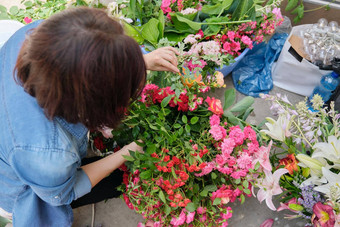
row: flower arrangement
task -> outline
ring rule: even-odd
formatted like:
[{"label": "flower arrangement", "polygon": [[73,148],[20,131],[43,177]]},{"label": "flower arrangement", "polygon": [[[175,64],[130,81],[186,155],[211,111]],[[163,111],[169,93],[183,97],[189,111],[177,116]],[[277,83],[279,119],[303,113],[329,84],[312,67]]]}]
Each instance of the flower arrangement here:
[{"label": "flower arrangement", "polygon": [[[226,90],[224,107],[220,100],[202,93],[214,86],[218,86],[216,77],[211,77],[211,83],[207,84],[191,79],[192,75],[184,72],[180,75],[168,77],[163,75],[161,82],[164,86],[148,83],[144,88],[139,99],[130,105],[128,113],[119,129],[112,131],[113,139],[100,140],[99,133],[91,134],[95,146],[103,151],[117,149],[117,146],[124,146],[127,142],[142,140],[144,153],[131,152],[127,159],[126,166],[121,167],[125,172],[122,187],[123,199],[130,208],[143,215],[146,220],[152,220],[155,226],[227,226],[232,214],[230,204],[239,201],[241,204],[254,193],[254,187],[260,187],[258,195],[260,199],[271,203],[272,196],[281,193],[278,181],[281,175],[289,171],[280,169],[271,174],[272,167],[269,161],[270,146],[263,145],[257,128],[246,123],[245,120],[252,110],[253,98],[247,97],[234,105],[235,97],[235,89]],[[267,185],[274,185],[270,191],[263,188]]]},{"label": "flower arrangement", "polygon": [[280,149],[272,155],[271,160],[274,166],[279,167],[284,167],[289,173],[280,178],[279,185],[285,190],[281,196],[281,205],[277,210],[279,211],[287,209],[293,213],[286,217],[291,218],[301,217],[307,220],[306,226],[340,226],[340,212],[339,208],[340,190],[339,164],[340,156],[340,149],[339,116],[334,109],[334,103],[331,103],[329,107],[325,107],[321,97],[319,95],[315,95],[310,102],[306,100],[293,105],[289,101],[285,96],[276,96],[265,95],[262,97],[272,102],[271,108],[278,117],[277,121],[269,117],[266,125],[268,129],[262,130],[263,134],[273,141],[273,145]]},{"label": "flower arrangement", "polygon": [[[158,43],[163,41],[164,39],[168,40],[170,45],[177,46],[182,50],[181,54],[186,63],[183,65],[191,70],[200,68],[203,76],[213,73],[216,68],[220,68],[234,62],[234,59],[240,55],[243,50],[247,48],[252,49],[253,45],[264,41],[264,37],[273,34],[275,28],[281,24],[283,20],[279,7],[281,2],[280,0],[270,1],[263,5],[256,1],[235,0],[215,1],[204,1],[192,0],[188,1],[176,0],[167,0],[157,1],[153,0],[153,4],[157,6],[152,10],[147,7],[134,2],[127,7],[125,3],[121,3],[125,6],[118,14],[125,18],[132,17],[131,23],[126,25],[127,32],[132,36],[142,45],[151,50],[157,47]],[[145,19],[143,12],[147,15],[154,15],[154,17]],[[137,13],[132,13],[136,9],[145,10]],[[118,8],[122,5],[117,4]]]}]

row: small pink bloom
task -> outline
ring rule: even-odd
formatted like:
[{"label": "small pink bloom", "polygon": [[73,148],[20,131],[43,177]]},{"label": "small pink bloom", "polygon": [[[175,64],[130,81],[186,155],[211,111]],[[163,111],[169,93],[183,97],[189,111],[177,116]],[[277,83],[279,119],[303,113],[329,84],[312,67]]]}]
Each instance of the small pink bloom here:
[{"label": "small pink bloom", "polygon": [[299,213],[299,211],[293,210],[289,208],[289,205],[292,204],[299,204],[296,198],[295,197],[291,199],[286,203],[282,203],[281,201],[280,205],[281,206],[277,208],[277,211],[280,211],[288,209],[289,210],[296,213]]},{"label": "small pink bloom", "polygon": [[171,224],[176,226],[183,225],[186,220],[186,216],[184,210],[182,210],[178,218],[174,217],[172,219],[170,223]]},{"label": "small pink bloom", "polygon": [[28,17],[25,17],[24,20],[25,23],[28,24],[32,22],[32,19]]},{"label": "small pink bloom", "polygon": [[228,31],[227,34],[228,38],[233,41],[235,37],[235,32],[233,31]]},{"label": "small pink bloom", "polygon": [[222,153],[223,155],[228,156],[232,153],[233,150],[236,145],[234,139],[232,138],[225,138],[222,143],[221,145]]},{"label": "small pink bloom", "polygon": [[213,114],[210,118],[210,124],[211,126],[215,125],[219,125],[220,123],[220,119],[219,115]]},{"label": "small pink bloom", "polygon": [[252,49],[253,48],[253,44],[251,39],[247,36],[242,36],[241,41],[246,45],[250,48],[248,49]]},{"label": "small pink bloom", "polygon": [[210,135],[211,134],[215,141],[218,141],[224,139],[226,135],[226,131],[224,127],[217,125],[213,125],[209,131]]},{"label": "small pink bloom", "polygon": [[186,223],[188,224],[192,222],[193,221],[195,216],[195,212],[189,212],[187,215],[186,219]]},{"label": "small pink bloom", "polygon": [[269,171],[264,170],[265,175],[266,177],[257,185],[260,189],[257,194],[258,199],[261,203],[264,199],[265,200],[267,205],[270,209],[275,211],[276,209],[272,201],[272,196],[275,195],[282,193],[282,190],[279,184],[280,177],[284,174],[288,173],[288,170],[282,168],[277,170],[273,173]]},{"label": "small pink bloom", "polygon": [[261,146],[258,151],[259,152],[254,153],[253,167],[255,166],[257,162],[259,162],[263,169],[267,171],[271,171],[272,169],[272,167],[269,158],[270,150],[272,145],[272,141],[271,140],[268,146],[268,147]]},{"label": "small pink bloom", "polygon": [[198,214],[202,214],[206,213],[207,208],[199,207],[197,208],[197,212]]},{"label": "small pink bloom", "polygon": [[274,222],[274,220],[272,219],[268,219],[264,221],[260,226],[261,227],[272,227],[272,226]]}]

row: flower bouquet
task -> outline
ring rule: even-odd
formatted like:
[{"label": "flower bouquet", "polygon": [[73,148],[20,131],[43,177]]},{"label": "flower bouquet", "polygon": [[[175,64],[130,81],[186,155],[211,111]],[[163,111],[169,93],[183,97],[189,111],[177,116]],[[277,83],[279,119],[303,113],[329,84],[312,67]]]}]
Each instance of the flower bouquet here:
[{"label": "flower bouquet", "polygon": [[[214,72],[215,68],[220,68],[234,62],[234,59],[240,55],[247,48],[252,49],[254,43],[259,43],[263,41],[265,36],[273,34],[275,27],[280,25],[283,20],[279,7],[281,1],[277,0],[268,2],[264,4],[263,1],[235,0],[226,0],[220,1],[206,0],[208,1],[196,0],[185,1],[179,0],[153,0],[149,1],[130,1],[130,5],[125,2],[119,3],[115,6],[117,10],[112,10],[125,19],[128,18],[130,23],[125,23],[127,32],[132,36],[142,45],[151,50],[157,47],[158,43],[165,39],[169,41],[168,44],[175,46],[180,46],[181,54],[185,61],[185,66],[191,70],[195,68],[202,68],[201,74],[205,76]],[[149,7],[150,4],[156,7]]]},{"label": "flower bouquet", "polygon": [[264,95],[263,98],[270,100],[273,104],[271,108],[278,116],[277,120],[268,117],[266,125],[268,129],[262,131],[267,138],[273,140],[273,144],[279,150],[271,156],[271,160],[274,166],[279,167],[284,167],[289,173],[280,178],[280,186],[285,190],[281,195],[281,205],[277,210],[279,211],[289,209],[293,214],[286,217],[290,218],[295,218],[300,217],[306,219],[307,223],[306,226],[340,226],[340,212],[339,208],[340,190],[340,178],[339,174],[340,170],[340,145],[339,116],[334,110],[334,103],[331,103],[329,108],[325,107],[321,97],[316,94],[310,102],[306,101],[299,102],[295,105],[291,104],[286,97]]},{"label": "flower bouquet", "polygon": [[[140,153],[131,151],[130,156],[126,156],[126,166],[122,167],[125,172],[122,187],[123,199],[130,208],[143,215],[146,220],[152,220],[155,226],[228,226],[228,220],[232,215],[231,203],[239,201],[242,205],[246,198],[252,195],[253,187],[267,180],[264,171],[271,168],[269,161],[269,147],[262,145],[256,128],[244,122],[252,110],[253,98],[247,97],[234,105],[235,96],[235,89],[226,90],[224,107],[220,100],[202,93],[217,83],[211,80],[209,85],[189,78],[192,75],[183,74],[169,77],[163,75],[161,82],[164,86],[148,83],[143,90],[139,99],[131,104],[123,123],[119,129],[112,131],[113,139],[98,143],[98,134],[92,134],[92,140],[96,141],[95,146],[104,150],[112,150],[118,146],[123,146],[128,142],[142,140],[144,153]],[[276,172],[275,176],[282,173]]]}]

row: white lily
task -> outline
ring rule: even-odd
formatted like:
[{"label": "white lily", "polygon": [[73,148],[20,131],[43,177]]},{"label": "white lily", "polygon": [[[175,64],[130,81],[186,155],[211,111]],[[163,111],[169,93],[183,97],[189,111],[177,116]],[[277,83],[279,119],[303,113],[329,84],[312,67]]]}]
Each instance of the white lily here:
[{"label": "white lily", "polygon": [[325,158],[334,163],[340,163],[340,140],[339,140],[334,136],[329,136],[328,139],[328,143],[323,142],[317,143],[313,146],[313,149],[315,149],[312,156],[313,158],[318,157]]},{"label": "white lily", "polygon": [[290,137],[291,136],[291,132],[289,130],[291,126],[291,122],[292,122],[294,115],[291,119],[290,116],[282,115],[281,114],[277,120],[277,121],[269,117],[265,118],[268,122],[264,124],[267,126],[268,130],[261,130],[261,132],[263,132],[268,135],[272,138],[279,141],[283,142],[284,141],[286,137]]},{"label": "white lily", "polygon": [[317,158],[312,158],[307,155],[301,154],[299,154],[295,156],[300,162],[298,165],[302,167],[305,167],[310,168],[312,177],[313,176],[316,175],[318,178],[322,177],[322,167],[325,167],[327,163],[324,159],[320,158],[316,159]]},{"label": "white lily", "polygon": [[329,198],[333,201],[336,201],[340,199],[340,174],[336,174],[324,167],[322,167],[322,172],[323,176],[327,181],[329,183],[319,186],[315,187],[314,190],[323,193]]}]

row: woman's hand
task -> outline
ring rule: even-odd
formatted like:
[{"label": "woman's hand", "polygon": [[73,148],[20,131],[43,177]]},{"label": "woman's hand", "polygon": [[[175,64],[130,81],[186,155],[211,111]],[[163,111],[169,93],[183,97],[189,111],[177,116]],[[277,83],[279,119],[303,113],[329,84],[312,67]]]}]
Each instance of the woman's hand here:
[{"label": "woman's hand", "polygon": [[157,71],[170,71],[175,73],[179,73],[179,69],[177,68],[177,64],[178,64],[176,55],[179,55],[179,53],[175,48],[171,47],[164,47],[157,49],[149,53],[144,55],[144,59],[146,66],[148,70]]},{"label": "woman's hand", "polygon": [[[125,146],[121,149],[123,151],[123,155],[127,155],[130,156],[129,150],[137,152],[141,152],[142,153],[144,152],[142,147],[138,145],[136,144],[138,143],[133,142]],[[139,140],[139,142],[143,142],[141,141]]]}]

